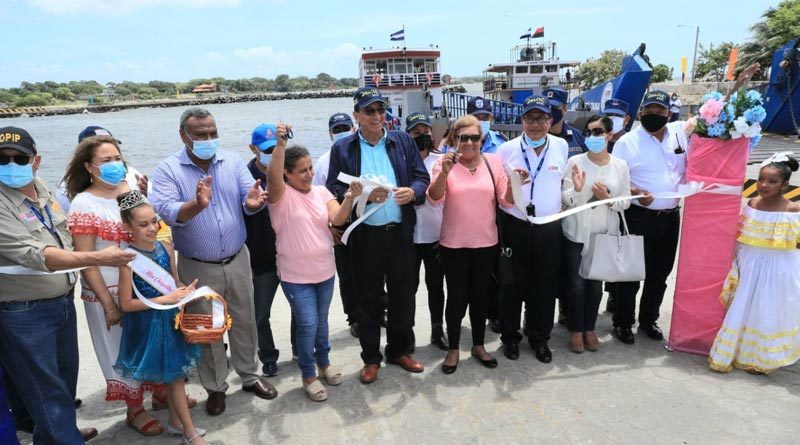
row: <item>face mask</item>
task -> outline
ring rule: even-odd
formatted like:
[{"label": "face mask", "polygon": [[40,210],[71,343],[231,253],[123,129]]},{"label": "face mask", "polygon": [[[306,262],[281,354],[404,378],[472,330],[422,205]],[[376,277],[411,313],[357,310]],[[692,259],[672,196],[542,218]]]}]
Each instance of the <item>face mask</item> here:
[{"label": "face mask", "polygon": [[618,133],[619,132],[623,129],[624,125],[624,117],[616,116],[609,116],[613,124],[612,132],[614,133]]},{"label": "face mask", "polygon": [[484,136],[488,135],[489,131],[490,131],[491,121],[479,121],[481,131]]},{"label": "face mask", "polygon": [[112,186],[118,185],[125,177],[127,173],[127,169],[122,161],[114,161],[98,166],[99,172],[98,178],[102,181]]},{"label": "face mask", "polygon": [[605,137],[603,136],[590,136],[585,139],[585,144],[589,151],[594,152],[592,153],[597,153],[601,152],[604,148],[606,144]]},{"label": "face mask", "polygon": [[560,122],[563,118],[563,111],[559,108],[554,108],[551,113],[552,117],[552,124],[554,125]]},{"label": "face mask", "polygon": [[18,189],[29,184],[34,179],[32,167],[32,163],[29,163],[23,166],[18,165],[12,161],[5,165],[0,165],[0,182],[1,182],[11,188]]},{"label": "face mask", "polygon": [[542,146],[546,142],[547,136],[545,136],[542,138],[538,140],[533,140],[530,138],[525,134],[523,134],[523,138],[525,143],[533,148],[538,148]]},{"label": "face mask", "polygon": [[213,158],[219,146],[220,142],[219,138],[214,139],[198,141],[193,140],[193,144],[192,151],[197,157],[203,160],[208,160]]},{"label": "face mask", "polygon": [[669,117],[656,114],[647,114],[640,117],[641,124],[648,132],[653,133],[658,131],[662,129],[667,123]]},{"label": "face mask", "polygon": [[272,154],[268,154],[261,152],[260,152],[258,156],[259,162],[263,165],[269,165],[270,162],[272,157]]},{"label": "face mask", "polygon": [[414,138],[415,143],[419,151],[430,151],[433,146],[433,142],[432,138],[430,134],[421,134]]},{"label": "face mask", "polygon": [[351,133],[350,131],[344,131],[339,133],[333,134],[333,141],[334,143],[352,134]]}]

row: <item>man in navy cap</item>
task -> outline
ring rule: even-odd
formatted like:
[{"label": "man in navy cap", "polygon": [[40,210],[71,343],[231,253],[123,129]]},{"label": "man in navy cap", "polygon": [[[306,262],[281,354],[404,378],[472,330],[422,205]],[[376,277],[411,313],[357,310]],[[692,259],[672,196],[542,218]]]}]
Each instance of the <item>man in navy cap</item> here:
[{"label": "man in navy cap", "polygon": [[484,136],[484,142],[481,151],[484,153],[495,153],[500,145],[508,140],[505,136],[498,132],[489,130],[494,117],[491,106],[490,101],[478,96],[468,100],[467,109],[468,114],[475,116],[478,120],[480,124],[482,133]]},{"label": "man in navy cap", "polygon": [[[339,112],[330,116],[329,121],[329,137],[333,143],[354,133],[355,129],[351,117],[347,114]],[[314,165],[314,176],[312,182],[315,185],[326,185],[330,158],[330,149],[327,149],[318,159]]]},{"label": "man in navy cap", "polygon": [[[666,287],[666,279],[671,272],[675,261],[680,229],[680,200],[675,198],[653,198],[655,194],[677,191],[679,185],[685,181],[687,139],[680,125],[667,125],[670,115],[670,98],[667,92],[656,90],[645,93],[639,113],[640,126],[620,138],[615,145],[614,156],[627,162],[630,174],[632,195],[645,194],[644,198],[632,201],[630,208],[625,213],[630,232],[644,237],[646,277],[639,307],[639,330],[655,341],[663,339],[663,333],[656,323]],[[632,329],[635,313],[635,299],[640,286],[639,282],[616,283],[616,306],[613,317],[614,336],[627,345],[635,343]]]},{"label": "man in navy cap", "polygon": [[603,115],[610,118],[612,120],[613,126],[612,131],[613,135],[611,139],[608,143],[608,150],[611,154],[614,144],[626,133],[631,117],[629,113],[629,104],[621,99],[607,99],[603,106]]},{"label": "man in navy cap", "polygon": [[565,118],[567,110],[568,93],[565,89],[555,86],[543,90],[543,95],[549,99],[552,109],[552,124],[549,131],[551,135],[557,136],[565,140],[568,144],[570,157],[587,151],[584,141],[583,132],[566,122]]},{"label": "man in navy cap", "polygon": [[509,209],[504,208],[501,220],[506,246],[512,249],[511,263],[515,280],[513,285],[504,287],[501,294],[500,311],[502,332],[503,354],[512,361],[519,357],[518,343],[523,339],[519,332],[521,303],[526,302],[526,324],[528,332],[528,340],[538,361],[548,363],[553,359],[548,343],[553,326],[555,300],[558,289],[562,233],[561,220],[536,226],[528,221],[529,216],[543,217],[557,214],[561,209],[561,183],[568,157],[568,146],[565,140],[549,133],[552,120],[552,110],[550,102],[546,96],[532,95],[524,101],[522,113],[523,135],[501,145],[496,154],[512,169],[524,169],[529,172],[530,181],[522,186],[522,200]]},{"label": "man in navy cap", "polygon": [[387,344],[385,351],[388,363],[395,364],[410,372],[423,372],[424,366],[407,354],[412,349],[414,298],[411,287],[414,259],[413,235],[416,218],[414,205],[423,203],[430,179],[413,139],[405,132],[384,130],[387,100],[376,87],[365,87],[357,90],[354,96],[354,116],[359,125],[359,131],[336,142],[332,147],[327,186],[341,202],[349,186],[338,179],[339,173],[378,178],[390,188],[377,187],[369,194],[366,211],[375,211],[352,231],[349,242],[357,301],[355,308],[364,365],[359,378],[365,384],[375,381],[383,357],[380,351],[380,323],[383,311],[384,282],[388,292]]}]

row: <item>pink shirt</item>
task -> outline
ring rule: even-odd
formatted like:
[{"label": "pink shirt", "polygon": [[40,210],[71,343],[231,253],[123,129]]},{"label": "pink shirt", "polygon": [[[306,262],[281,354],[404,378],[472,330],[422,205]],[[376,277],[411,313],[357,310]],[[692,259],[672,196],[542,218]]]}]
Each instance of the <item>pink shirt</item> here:
[{"label": "pink shirt", "polygon": [[[490,247],[498,244],[495,207],[495,193],[502,207],[511,207],[504,199],[507,183],[507,177],[500,158],[492,154],[483,154],[490,164],[495,180],[495,185],[491,181],[491,176],[482,160],[474,174],[461,164],[455,165],[447,178],[445,193],[442,199],[444,205],[440,244],[449,248],[473,248]],[[440,173],[442,168],[442,158],[436,162],[433,169],[431,184]]]},{"label": "pink shirt", "polygon": [[282,281],[298,284],[320,283],[335,275],[335,263],[333,249],[333,239],[328,227],[329,220],[327,203],[336,198],[323,186],[313,186],[308,193],[302,193],[287,184],[282,197],[277,203],[269,203],[271,224],[276,234],[277,268]]}]

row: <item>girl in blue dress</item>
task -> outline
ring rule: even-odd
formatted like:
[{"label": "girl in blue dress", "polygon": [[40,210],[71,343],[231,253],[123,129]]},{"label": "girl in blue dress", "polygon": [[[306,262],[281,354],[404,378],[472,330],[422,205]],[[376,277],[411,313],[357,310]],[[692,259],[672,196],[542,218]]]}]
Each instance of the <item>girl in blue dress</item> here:
[{"label": "girl in blue dress", "polygon": [[184,381],[189,370],[198,364],[200,356],[199,346],[186,343],[182,334],[173,327],[174,319],[178,309],[153,310],[138,299],[134,291],[134,286],[140,295],[157,304],[167,305],[176,303],[194,291],[197,280],[186,287],[178,281],[174,253],[171,247],[156,240],[159,227],[159,221],[153,208],[137,190],[122,194],[117,198],[125,228],[132,234],[133,240],[130,245],[138,254],[146,256],[169,273],[180,287],[167,295],[162,295],[127,266],[120,267],[119,280],[119,299],[121,308],[125,314],[119,354],[114,367],[121,375],[140,381],[163,383],[168,385],[169,422],[165,430],[176,435],[181,435],[185,444],[200,445],[207,444],[203,438],[205,431],[195,427],[191,418],[187,401]]}]

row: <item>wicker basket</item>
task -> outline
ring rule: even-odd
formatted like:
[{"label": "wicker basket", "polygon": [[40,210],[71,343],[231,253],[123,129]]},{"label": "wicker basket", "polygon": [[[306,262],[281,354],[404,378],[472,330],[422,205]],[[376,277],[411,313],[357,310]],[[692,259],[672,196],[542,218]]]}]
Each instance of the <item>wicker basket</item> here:
[{"label": "wicker basket", "polygon": [[213,316],[210,314],[203,314],[185,313],[186,306],[202,301],[202,299],[198,299],[190,302],[180,307],[180,311],[175,318],[175,329],[180,329],[188,343],[197,344],[209,344],[221,342],[224,334],[232,326],[232,319],[229,314],[226,301],[219,295],[215,294],[205,295],[205,300],[217,299],[222,302],[224,310],[224,317],[225,321],[220,328],[212,328],[213,324]]}]

